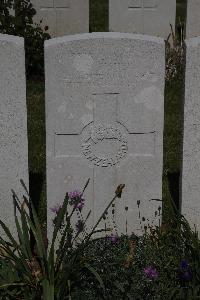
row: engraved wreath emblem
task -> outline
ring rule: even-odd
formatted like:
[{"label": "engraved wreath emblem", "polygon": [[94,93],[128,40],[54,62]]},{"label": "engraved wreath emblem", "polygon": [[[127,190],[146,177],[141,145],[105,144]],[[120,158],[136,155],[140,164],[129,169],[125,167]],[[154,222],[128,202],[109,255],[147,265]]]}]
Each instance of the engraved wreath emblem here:
[{"label": "engraved wreath emblem", "polygon": [[[94,165],[102,167],[114,166],[115,165],[126,155],[128,148],[126,138],[118,128],[112,125],[108,125],[104,126],[103,124],[99,124],[93,126],[91,131],[89,137],[85,138],[82,144],[82,151],[86,158],[91,161]],[[119,142],[120,142],[119,148],[116,154],[106,157],[100,156],[102,157],[98,156],[94,153],[94,151],[93,147],[104,140],[115,140]]]}]

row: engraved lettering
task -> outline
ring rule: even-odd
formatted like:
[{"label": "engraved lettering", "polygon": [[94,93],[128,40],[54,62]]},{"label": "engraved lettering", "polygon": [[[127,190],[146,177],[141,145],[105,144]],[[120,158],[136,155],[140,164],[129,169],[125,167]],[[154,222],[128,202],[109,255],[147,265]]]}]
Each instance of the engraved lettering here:
[{"label": "engraved lettering", "polygon": [[100,162],[103,160],[100,158],[99,157],[96,163],[95,161],[95,165],[100,166]]},{"label": "engraved lettering", "polygon": [[102,167],[107,167],[108,166],[107,161],[107,159],[103,159]]}]

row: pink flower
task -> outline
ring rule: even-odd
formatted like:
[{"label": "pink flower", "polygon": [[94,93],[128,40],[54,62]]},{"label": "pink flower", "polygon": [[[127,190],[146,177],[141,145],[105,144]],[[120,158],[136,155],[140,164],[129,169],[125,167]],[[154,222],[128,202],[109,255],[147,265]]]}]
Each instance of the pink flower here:
[{"label": "pink flower", "polygon": [[158,278],[158,273],[155,267],[153,266],[149,266],[145,268],[144,269],[144,273],[148,279],[149,278],[150,280],[154,280]]},{"label": "pink flower", "polygon": [[51,212],[56,213],[54,214],[58,214],[59,211],[61,207],[61,205],[59,204],[55,205],[54,207],[50,208]]}]

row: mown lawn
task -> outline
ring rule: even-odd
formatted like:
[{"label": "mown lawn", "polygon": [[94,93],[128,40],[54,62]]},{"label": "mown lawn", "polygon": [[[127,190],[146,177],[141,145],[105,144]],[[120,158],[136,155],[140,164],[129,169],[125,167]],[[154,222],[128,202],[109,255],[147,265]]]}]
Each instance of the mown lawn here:
[{"label": "mown lawn", "polygon": [[[27,96],[28,118],[29,157],[30,189],[35,202],[39,203],[41,220],[45,221],[46,215],[45,177],[45,117],[44,80],[38,81],[29,80],[27,83]],[[182,104],[183,84],[181,80],[172,80],[172,82],[167,84],[165,90],[165,118],[164,141],[164,157],[163,180],[163,198],[169,197],[167,173],[170,180],[170,190],[175,196],[175,201],[178,202],[178,181],[181,165],[181,152],[183,108]],[[108,31],[108,0],[90,0],[90,32],[101,31]],[[177,24],[179,20],[184,21],[185,7],[185,0],[178,0],[177,5]]]}]

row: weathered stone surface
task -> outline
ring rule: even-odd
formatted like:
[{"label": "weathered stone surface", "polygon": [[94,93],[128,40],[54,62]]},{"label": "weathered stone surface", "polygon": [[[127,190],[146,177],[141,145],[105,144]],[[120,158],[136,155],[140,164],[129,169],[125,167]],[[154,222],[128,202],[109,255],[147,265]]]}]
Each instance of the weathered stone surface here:
[{"label": "weathered stone surface", "polygon": [[186,40],[187,49],[186,64],[185,98],[184,115],[184,131],[183,154],[182,188],[182,212],[187,218],[191,225],[197,225],[198,231],[200,228],[200,202],[199,198],[200,192],[200,150],[199,152],[200,144],[200,104],[199,100],[200,96],[200,63],[199,59],[200,55],[200,38],[193,38]]},{"label": "weathered stone surface", "polygon": [[48,32],[50,33],[52,37],[61,36],[69,34],[89,32],[89,0],[31,0],[32,3],[37,12],[33,20],[38,23],[42,20],[42,27],[48,26],[49,28]]},{"label": "weathered stone surface", "polygon": [[139,33],[153,35],[162,37],[166,38],[170,32],[170,24],[172,24],[173,28],[175,27],[176,9],[176,0],[113,0],[109,0],[109,25],[110,31],[120,32],[124,32]]},{"label": "weathered stone surface", "polygon": [[[153,198],[161,199],[162,195],[163,122],[164,102],[164,82],[165,56],[164,41],[160,38],[129,34],[111,33],[94,33],[71,36],[49,40],[45,43],[46,88],[47,190],[48,208],[52,207],[58,202],[63,201],[66,192],[82,188],[89,177],[90,183],[85,193],[86,203],[86,213],[91,208],[92,214],[90,225],[94,224],[114,195],[116,187],[123,182],[126,186],[121,199],[117,199],[114,218],[119,232],[126,232],[126,219],[127,221],[127,233],[140,231],[141,227],[139,215],[146,218],[146,223],[151,223],[155,216],[155,212],[161,202],[149,200]],[[112,220],[107,222],[107,227],[112,226]],[[140,206],[138,211],[137,200],[140,200]],[[102,222],[100,228],[105,226]]]},{"label": "weathered stone surface", "polygon": [[187,0],[187,19],[186,30],[186,34],[187,38],[189,38],[196,37],[200,35],[200,1],[198,0]]},{"label": "weathered stone surface", "polygon": [[28,152],[27,129],[26,93],[25,82],[25,69],[24,46],[24,41],[22,38],[0,34],[0,105],[0,200],[1,204],[0,217],[9,227],[13,233],[14,232],[15,222],[11,189],[15,190],[15,191],[21,199],[23,189],[22,189],[19,179],[23,179],[28,188]]}]

